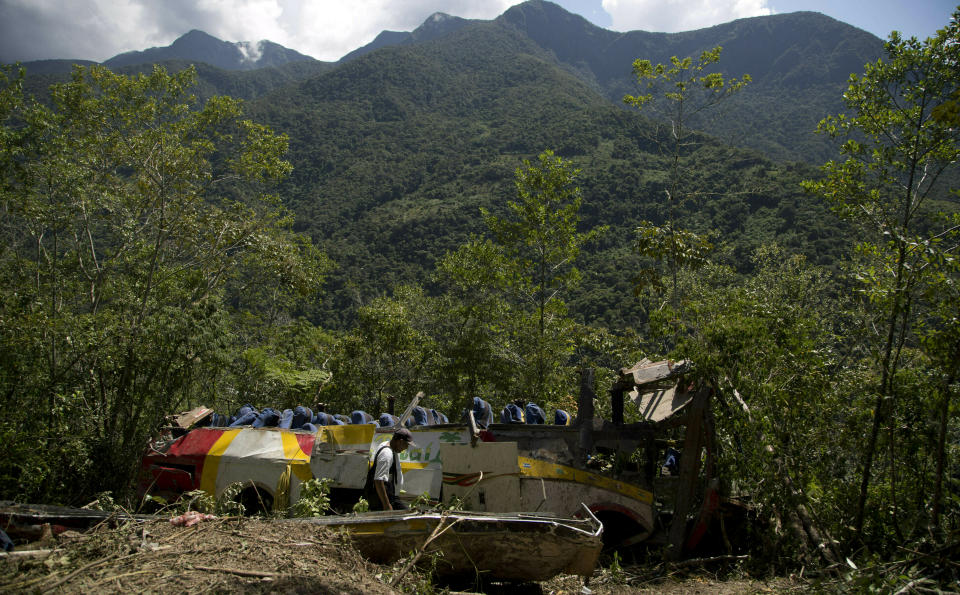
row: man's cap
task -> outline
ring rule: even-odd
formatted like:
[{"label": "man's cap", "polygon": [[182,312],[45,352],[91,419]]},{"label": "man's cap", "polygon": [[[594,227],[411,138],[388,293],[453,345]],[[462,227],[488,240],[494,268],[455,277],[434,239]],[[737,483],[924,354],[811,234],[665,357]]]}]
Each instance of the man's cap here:
[{"label": "man's cap", "polygon": [[409,445],[415,447],[417,446],[413,439],[412,433],[407,429],[402,427],[394,431],[393,438],[398,439],[402,439],[408,442]]}]

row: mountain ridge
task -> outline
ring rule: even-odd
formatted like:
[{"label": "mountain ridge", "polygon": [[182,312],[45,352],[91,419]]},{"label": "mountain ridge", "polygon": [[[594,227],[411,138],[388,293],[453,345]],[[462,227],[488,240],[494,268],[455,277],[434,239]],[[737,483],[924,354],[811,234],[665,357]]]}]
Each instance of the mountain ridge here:
[{"label": "mountain ridge", "polygon": [[[356,306],[402,283],[419,282],[430,288],[431,271],[442,255],[484,230],[480,207],[499,214],[513,195],[513,171],[525,160],[548,148],[582,169],[583,227],[610,224],[612,237],[583,253],[582,271],[591,280],[590,289],[570,299],[571,308],[584,322],[611,315],[626,320],[639,316],[621,299],[632,292],[630,276],[610,263],[630,262],[632,230],[644,219],[661,225],[666,215],[663,196],[669,165],[652,139],[658,129],[646,114],[612,103],[546,49],[514,27],[498,22],[477,22],[427,42],[381,48],[249,103],[251,117],[290,135],[290,159],[295,169],[280,192],[296,215],[297,229],[313,238],[340,267],[328,279],[324,300],[306,315],[338,329],[350,326]],[[696,149],[684,156],[690,187],[719,190],[718,196],[698,201],[683,215],[686,226],[700,233],[715,229],[722,233],[728,262],[740,267],[761,242],[778,240],[788,249],[808,255],[812,262],[825,263],[837,255],[844,238],[825,206],[804,195],[798,180],[816,173],[811,166],[785,166],[768,160],[755,151],[725,147],[700,134]]]},{"label": "mountain ridge", "polygon": [[[723,237],[718,259],[746,271],[755,247],[773,241],[820,264],[830,264],[842,249],[844,234],[825,206],[804,195],[798,180],[817,175],[813,166],[832,150],[828,141],[811,134],[820,117],[843,110],[841,97],[851,65],[877,59],[881,42],[853,32],[843,24],[813,13],[748,19],[683,34],[607,32],[551,3],[531,0],[490,21],[427,19],[418,38],[382,33],[381,46],[336,63],[298,62],[250,71],[230,71],[198,63],[199,97],[225,93],[247,99],[246,115],[289,136],[293,172],[279,192],[295,216],[296,229],[311,237],[340,267],[328,277],[324,302],[310,306],[304,315],[337,329],[350,327],[357,306],[401,283],[416,282],[429,286],[436,261],[483,228],[480,207],[498,214],[513,194],[512,174],[520,163],[549,148],[582,169],[583,226],[611,225],[611,237],[584,252],[582,269],[590,288],[570,300],[571,310],[583,321],[614,316],[621,322],[638,316],[622,298],[634,290],[623,264],[637,260],[631,248],[632,232],[642,219],[661,225],[665,220],[664,190],[669,168],[654,139],[670,126],[658,111],[626,109],[619,97],[636,89],[630,66],[637,57],[664,63],[672,52],[687,56],[723,44],[720,69],[733,77],[755,72],[756,80],[726,105],[719,118],[696,126],[737,149],[701,134],[685,157],[685,182],[693,190],[709,190],[682,214],[684,226],[700,234],[716,230]],[[776,36],[776,52],[755,50]],[[162,62],[172,71],[190,65],[190,61]],[[122,72],[138,72],[150,65],[123,66]]]},{"label": "mountain ridge", "polygon": [[[630,67],[635,59],[643,58],[655,63],[668,63],[671,57],[699,56],[702,52],[721,45],[723,49],[717,70],[735,78],[749,73],[754,81],[729,102],[730,117],[725,121],[713,122],[693,120],[692,124],[733,143],[758,149],[777,159],[821,162],[833,156],[826,140],[812,142],[808,134],[824,116],[842,109],[839,99],[852,72],[862,72],[864,64],[882,55],[883,42],[871,34],[822,14],[809,11],[740,19],[711,27],[681,33],[653,33],[638,31],[619,33],[602,29],[548,1],[529,0],[512,7],[499,17],[500,21],[521,31],[555,56],[560,63],[592,85],[611,102],[620,104],[625,94],[634,94],[639,90]],[[752,121],[758,109],[754,97],[768,105],[766,112],[775,109],[780,112],[777,121],[757,128],[763,132],[751,132],[742,123]],[[654,108],[648,112],[657,119],[667,116]],[[774,107],[777,98],[786,98],[786,102]]]},{"label": "mountain ridge", "polygon": [[223,41],[197,29],[193,29],[175,40],[171,45],[163,47],[155,47],[140,51],[133,51],[122,53],[103,62],[105,66],[112,68],[178,59],[204,62],[226,70],[253,70],[261,68],[280,66],[291,62],[308,61],[315,61],[315,59],[267,40],[235,42]]},{"label": "mountain ridge", "polygon": [[474,21],[453,16],[440,12],[435,12],[422,23],[418,28],[411,32],[402,32],[383,30],[373,41],[350,52],[341,57],[338,63],[344,63],[381,48],[398,45],[429,41],[450,33]]},{"label": "mountain ridge", "polygon": [[[253,45],[248,42],[229,43],[193,29],[169,46],[118,55],[104,63],[110,68],[136,68],[137,64],[175,60],[208,64],[224,70],[256,73],[267,65],[307,77],[344,65],[375,52],[394,48],[434,43],[471,26],[510,28],[527,38],[553,57],[556,63],[578,77],[613,104],[622,106],[622,98],[639,90],[630,68],[637,57],[666,64],[672,56],[695,56],[718,45],[724,47],[718,69],[728,76],[752,75],[753,83],[727,103],[728,116],[710,120],[692,120],[690,124],[735,144],[760,150],[775,159],[822,162],[834,156],[829,140],[809,135],[821,118],[843,108],[839,100],[851,72],[861,72],[864,64],[882,55],[882,42],[871,34],[819,13],[809,11],[740,19],[715,26],[681,33],[615,32],[597,26],[547,0],[532,0],[512,6],[493,20],[468,20],[437,12],[412,32],[382,31],[374,41],[349,53],[334,63],[321,62],[267,41],[257,46],[262,55],[255,61],[250,59]],[[227,87],[247,99],[262,95],[270,89],[238,82]],[[38,64],[37,69],[49,74],[61,67],[68,72],[67,62]],[[654,105],[647,113],[655,119],[667,118]],[[273,76],[277,84],[292,80],[290,76]],[[290,69],[296,63],[317,65],[310,68]],[[220,79],[235,80],[235,75],[221,75]]]}]

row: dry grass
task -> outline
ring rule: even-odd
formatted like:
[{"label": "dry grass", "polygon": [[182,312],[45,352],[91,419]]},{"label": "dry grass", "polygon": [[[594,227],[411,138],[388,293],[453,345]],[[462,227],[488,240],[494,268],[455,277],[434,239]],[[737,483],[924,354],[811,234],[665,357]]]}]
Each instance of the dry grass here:
[{"label": "dry grass", "polygon": [[[432,584],[427,573],[420,569],[405,574],[395,590],[387,584],[408,561],[400,560],[392,567],[377,566],[363,559],[343,533],[309,524],[254,518],[219,518],[188,527],[172,526],[168,519],[130,522],[111,528],[105,523],[84,533],[68,532],[32,546],[51,550],[47,555],[31,558],[6,558],[0,561],[0,592],[31,593],[201,593],[206,592],[382,594],[402,592],[445,593],[452,587]],[[642,593],[743,595],[757,593],[796,593],[804,590],[804,581],[787,579],[757,580],[744,576],[715,575],[699,570],[676,570],[658,563],[627,566],[616,571],[599,568],[587,585],[593,595],[620,595]],[[488,593],[518,595],[578,595],[584,584],[579,576],[559,576],[549,581],[524,585],[487,584],[483,590]]]},{"label": "dry grass", "polygon": [[174,527],[166,520],[132,523],[111,529],[103,525],[82,534],[66,533],[47,545],[54,550],[44,558],[4,560],[0,576],[0,592],[191,593],[209,592],[356,593],[396,593],[376,577],[378,567],[361,558],[344,535],[305,524],[280,522],[258,519],[217,519],[189,527]]}]

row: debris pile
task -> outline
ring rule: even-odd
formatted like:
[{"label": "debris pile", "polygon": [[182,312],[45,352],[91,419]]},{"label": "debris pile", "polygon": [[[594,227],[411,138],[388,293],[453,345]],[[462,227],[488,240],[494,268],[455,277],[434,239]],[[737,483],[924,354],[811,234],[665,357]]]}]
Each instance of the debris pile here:
[{"label": "debris pile", "polygon": [[127,523],[112,529],[105,523],[84,533],[69,531],[58,536],[33,555],[22,555],[30,550],[18,546],[19,555],[0,558],[0,591],[31,592],[134,592],[175,593],[212,591],[216,592],[357,593],[396,593],[374,574],[383,570],[361,558],[343,534],[311,526],[272,522],[264,519],[210,519],[190,527],[176,525],[166,518],[151,521]]}]

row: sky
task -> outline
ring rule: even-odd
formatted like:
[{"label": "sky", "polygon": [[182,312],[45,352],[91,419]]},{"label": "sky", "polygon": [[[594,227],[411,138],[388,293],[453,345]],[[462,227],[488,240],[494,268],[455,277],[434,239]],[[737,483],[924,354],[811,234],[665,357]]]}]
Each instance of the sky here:
[{"label": "sky", "polygon": [[[192,29],[199,29],[220,39],[231,42],[269,40],[320,60],[333,61],[373,40],[382,30],[411,31],[436,12],[472,19],[494,19],[519,0],[0,0],[0,63],[58,58],[103,61],[122,52],[165,46]],[[553,0],[558,4],[603,28],[621,32],[634,30],[674,32],[703,28],[742,18],[806,10],[820,12],[886,39],[893,29],[907,36],[928,37],[947,24],[959,0]]]}]

